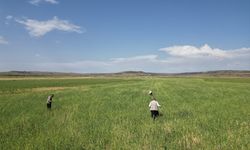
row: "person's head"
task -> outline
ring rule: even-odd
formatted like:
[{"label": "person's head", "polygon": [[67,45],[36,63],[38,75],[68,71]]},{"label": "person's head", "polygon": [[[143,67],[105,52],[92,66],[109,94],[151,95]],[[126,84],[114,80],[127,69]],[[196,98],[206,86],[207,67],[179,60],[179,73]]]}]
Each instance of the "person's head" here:
[{"label": "person's head", "polygon": [[54,97],[54,94],[51,94],[51,97]]}]

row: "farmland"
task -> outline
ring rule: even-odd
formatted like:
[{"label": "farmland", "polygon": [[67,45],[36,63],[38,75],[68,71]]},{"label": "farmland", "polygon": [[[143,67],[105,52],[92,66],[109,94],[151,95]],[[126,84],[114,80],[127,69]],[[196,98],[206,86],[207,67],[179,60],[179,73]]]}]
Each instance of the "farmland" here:
[{"label": "farmland", "polygon": [[[0,113],[1,117],[0,122],[0,149],[94,149],[209,149],[250,149],[250,78],[229,78],[201,77],[189,78],[181,77],[177,78],[173,77],[166,78],[154,77],[106,77],[84,78],[51,78],[22,78],[17,79],[13,78],[0,80]],[[153,91],[161,106],[160,111],[161,115],[154,122],[150,117],[148,106],[150,99],[148,93],[149,89]],[[52,110],[47,110],[46,105],[47,96],[52,93],[55,95],[52,105]]]}]

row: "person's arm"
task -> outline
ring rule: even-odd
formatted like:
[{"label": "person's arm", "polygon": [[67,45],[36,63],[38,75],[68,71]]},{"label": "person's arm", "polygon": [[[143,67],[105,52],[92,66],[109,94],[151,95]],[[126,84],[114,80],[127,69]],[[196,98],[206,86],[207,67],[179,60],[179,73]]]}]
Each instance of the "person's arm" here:
[{"label": "person's arm", "polygon": [[160,106],[158,102],[157,103],[158,108]]},{"label": "person's arm", "polygon": [[151,107],[151,101],[149,104],[149,107]]}]

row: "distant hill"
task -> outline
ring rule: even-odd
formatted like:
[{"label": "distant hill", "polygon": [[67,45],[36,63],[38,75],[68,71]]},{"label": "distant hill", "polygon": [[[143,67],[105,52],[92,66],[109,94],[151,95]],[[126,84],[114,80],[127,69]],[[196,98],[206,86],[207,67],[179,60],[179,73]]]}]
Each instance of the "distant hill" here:
[{"label": "distant hill", "polygon": [[33,71],[11,71],[7,72],[0,72],[0,76],[80,76],[83,74],[75,73],[69,73],[53,72],[49,72]]},{"label": "distant hill", "polygon": [[218,76],[234,77],[250,77],[250,70],[219,70],[217,71],[198,72],[194,72],[180,73],[174,75],[181,76],[216,76],[220,77]]},{"label": "distant hill", "polygon": [[183,77],[188,76],[217,76],[240,77],[250,77],[250,70],[245,70],[241,71],[235,70],[217,70],[219,71],[215,71],[199,72],[193,72],[175,73],[154,73],[150,72],[136,71],[128,71],[117,73],[114,74],[119,75],[128,75],[145,76],[170,76],[168,77],[175,76],[185,76]]},{"label": "distant hill", "polygon": [[218,77],[222,76],[231,77],[250,77],[250,70],[246,70],[241,71],[237,70],[220,70],[216,71],[198,72],[194,72],[174,73],[155,73],[151,72],[135,71],[127,71],[115,73],[72,73],[54,72],[50,72],[30,71],[14,71],[4,72],[0,72],[0,76],[10,76],[8,77],[15,76],[56,76],[54,77],[67,76],[77,77],[86,76],[158,76],[175,77],[179,77],[206,76],[213,76]]}]

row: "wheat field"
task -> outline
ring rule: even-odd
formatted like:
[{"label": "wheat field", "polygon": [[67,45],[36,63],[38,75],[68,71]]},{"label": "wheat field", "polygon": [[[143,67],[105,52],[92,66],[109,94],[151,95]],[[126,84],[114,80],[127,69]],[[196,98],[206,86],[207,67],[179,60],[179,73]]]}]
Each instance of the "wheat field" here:
[{"label": "wheat field", "polygon": [[[65,78],[60,79],[48,78],[15,79],[15,78],[0,80],[0,109],[1,107],[0,132],[1,137],[0,144],[0,149],[4,150],[17,149],[84,149],[88,150],[95,149],[119,149],[134,150],[186,149],[250,149],[250,78],[171,78],[149,77],[114,77],[72,78]],[[160,111],[160,115],[154,122],[150,116],[148,105],[150,101],[149,90],[152,90],[156,98],[161,106]],[[46,109],[46,102],[48,95],[53,93],[55,96],[53,100],[51,111]]]}]

